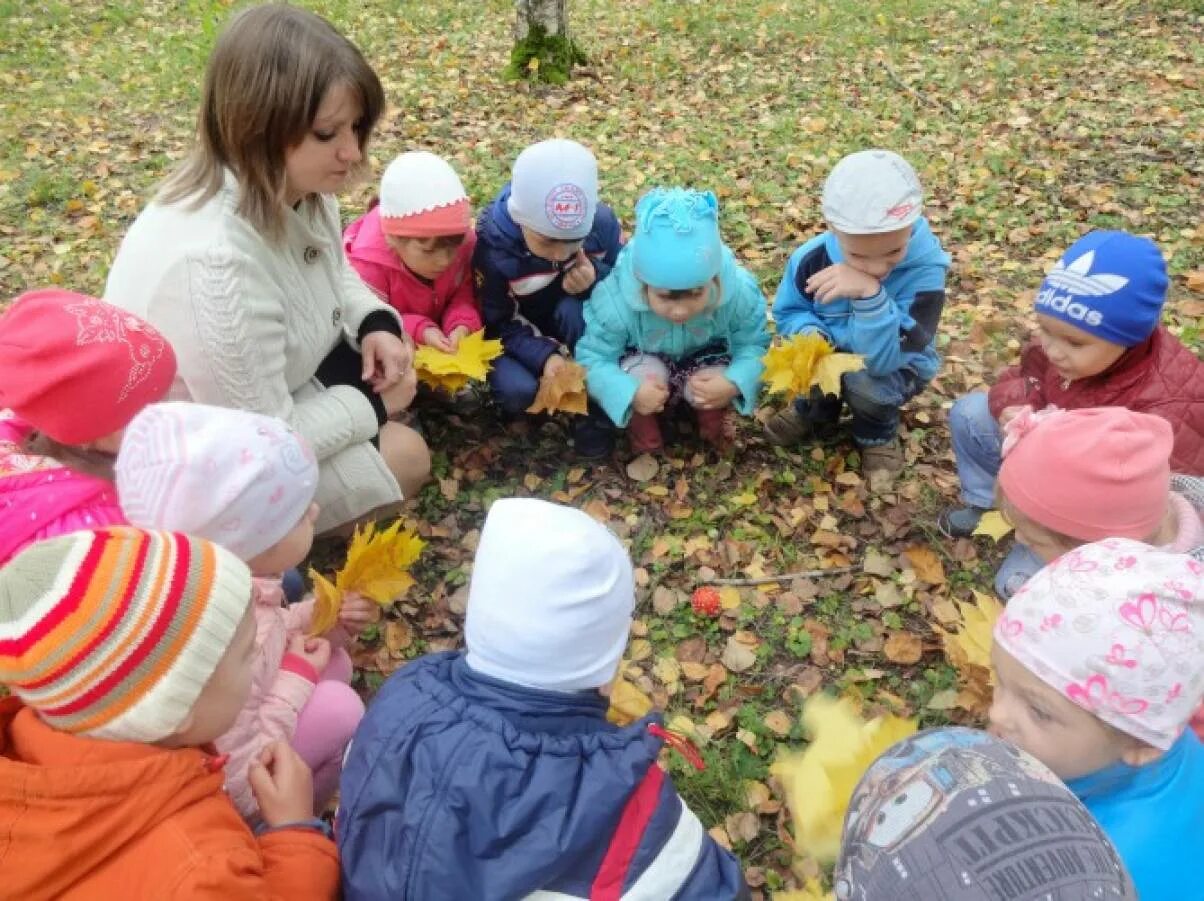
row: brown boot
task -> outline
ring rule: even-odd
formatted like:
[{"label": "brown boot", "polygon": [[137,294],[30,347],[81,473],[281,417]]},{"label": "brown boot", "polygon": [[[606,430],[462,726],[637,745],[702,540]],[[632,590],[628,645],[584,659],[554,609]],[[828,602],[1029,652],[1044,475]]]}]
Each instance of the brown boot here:
[{"label": "brown boot", "polygon": [[897,438],[885,444],[860,448],[861,464],[861,470],[864,476],[874,472],[883,472],[893,476],[899,473],[906,466],[902,446]]},{"label": "brown boot", "polygon": [[766,439],[772,444],[779,446],[790,446],[800,443],[813,432],[811,423],[801,417],[792,403],[772,415],[764,424],[764,431]]},{"label": "brown boot", "polygon": [[696,410],[699,435],[703,441],[721,451],[729,448],[735,438],[735,427],[727,408],[716,410]]},{"label": "brown boot", "polygon": [[663,449],[663,440],[659,423],[655,415],[633,414],[627,426],[627,432],[630,448],[633,454],[653,453]]}]

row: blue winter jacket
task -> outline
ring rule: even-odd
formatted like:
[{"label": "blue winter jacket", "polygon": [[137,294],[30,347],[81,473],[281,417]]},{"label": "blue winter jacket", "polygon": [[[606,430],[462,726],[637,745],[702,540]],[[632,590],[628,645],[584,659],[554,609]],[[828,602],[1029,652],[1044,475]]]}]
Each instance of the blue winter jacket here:
[{"label": "blue winter jacket", "polygon": [[864,355],[867,372],[872,376],[883,376],[908,367],[926,382],[933,378],[941,363],[935,348],[937,329],[945,301],[945,276],[951,260],[923,217],[915,222],[904,259],[886,276],[877,295],[860,300],[838,299],[821,305],[806,294],[805,284],[812,275],[844,259],[835,235],[829,231],[812,238],[791,255],[774,301],[773,313],[779,335],[819,331],[837,350]]},{"label": "blue winter jacket", "polygon": [[1150,764],[1135,768],[1121,762],[1081,778],[1067,780],[1067,785],[1095,817],[1113,843],[1132,878],[1141,901],[1165,901],[1204,897],[1199,870],[1204,857],[1204,746],[1189,728],[1161,758]]},{"label": "blue winter jacket", "polygon": [[[531,372],[540,373],[547,359],[563,342],[562,336],[555,334],[554,310],[563,297],[576,296],[583,300],[590,296],[590,289],[581,295],[569,295],[562,289],[561,278],[566,267],[534,255],[528,249],[520,227],[510,216],[507,207],[511,187],[508,183],[499,195],[480,215],[477,225],[478,240],[473,263],[477,277],[487,338],[502,340],[505,353],[518,359]],[[590,257],[596,272],[595,287],[611,271],[621,247],[621,228],[612,210],[599,202],[591,231],[584,240],[583,250]]]},{"label": "blue winter jacket", "polygon": [[663,741],[649,731],[653,716],[621,729],[605,721],[607,701],[595,692],[560,693],[524,688],[478,674],[468,667],[461,651],[424,656],[395,673],[373,701],[351,745],[343,771],[337,829],[345,899],[407,899],[582,899],[598,897],[724,901],[749,896],[738,861],[711,839],[655,761]]},{"label": "blue winter jacket", "polygon": [[724,375],[741,390],[736,402],[739,411],[749,415],[756,405],[763,366],[762,359],[769,345],[766,304],[755,278],[739,265],[730,250],[724,246],[719,293],[706,311],[682,324],[676,324],[653,313],[647,303],[643,285],[633,273],[633,247],[638,235],[624,248],[610,277],[596,288],[585,310],[585,333],[577,345],[576,358],[587,370],[588,392],[618,426],[626,426],[632,414],[632,402],[640,381],[620,368],[620,359],[631,349],[682,359],[713,343],[722,343],[732,357]]}]

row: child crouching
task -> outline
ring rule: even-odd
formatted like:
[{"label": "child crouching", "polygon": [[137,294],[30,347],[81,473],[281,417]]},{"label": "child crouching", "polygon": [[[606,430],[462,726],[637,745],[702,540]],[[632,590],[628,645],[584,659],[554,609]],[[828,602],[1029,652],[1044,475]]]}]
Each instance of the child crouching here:
[{"label": "child crouching", "polygon": [[586,330],[577,348],[577,359],[586,367],[588,392],[615,425],[626,428],[633,453],[653,452],[664,446],[658,416],[680,399],[695,411],[701,436],[710,444],[721,445],[731,436],[727,415],[733,406],[746,416],[753,411],[758,396],[763,357],[769,345],[765,302],[753,276],[739,265],[719,236],[717,201],[713,193],[679,189],[656,189],[646,194],[636,206],[636,233],[621,253],[613,273],[597,287],[585,311]]},{"label": "child crouching", "polygon": [[336,898],[338,890],[337,854],[324,823],[314,820],[309,770],[284,742],[271,745],[252,763],[249,778],[268,828],[254,837],[224,793],[224,760],[207,747],[233,724],[250,688],[255,632],[251,609],[251,577],[245,565],[212,543],[179,535],[115,527],[69,534],[31,545],[0,570],[0,682],[14,695],[0,700],[0,818],[3,828],[4,895],[21,899]]},{"label": "child crouching", "polygon": [[1184,898],[1184,889],[1195,881],[1204,841],[1204,747],[1186,724],[1204,696],[1204,565],[1185,555],[1171,554],[1128,539],[1114,538],[1084,546],[1059,557],[1018,591],[996,623],[992,656],[997,685],[990,715],[992,732],[1032,754],[1052,769],[1085,804],[1117,847],[1143,901]]},{"label": "child crouching", "polygon": [[531,499],[502,499],[490,508],[475,557],[465,628],[467,651],[431,654],[397,671],[377,695],[350,749],[342,783],[337,829],[344,859],[345,896],[349,899],[405,899],[565,897],[632,897],[719,901],[748,896],[738,861],[711,839],[657,763],[665,734],[656,715],[622,728],[607,723],[605,690],[614,678],[627,642],[634,602],[633,572],[628,555],[613,535],[581,511]]}]

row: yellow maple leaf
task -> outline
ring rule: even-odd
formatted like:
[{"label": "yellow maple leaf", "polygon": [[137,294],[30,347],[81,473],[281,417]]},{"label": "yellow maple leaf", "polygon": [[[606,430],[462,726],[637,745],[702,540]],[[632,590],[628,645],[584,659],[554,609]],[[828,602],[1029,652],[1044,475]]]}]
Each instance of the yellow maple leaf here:
[{"label": "yellow maple leaf", "polygon": [[526,412],[531,413],[563,411],[581,415],[587,414],[588,398],[585,383],[585,368],[574,361],[567,361],[551,376],[540,380],[539,388],[533,403]]},{"label": "yellow maple leaf", "polygon": [[834,901],[835,897],[834,892],[825,892],[817,879],[812,878],[807,880],[803,888],[795,890],[774,892],[772,896],[772,901]]},{"label": "yellow maple leaf", "polygon": [[858,715],[850,701],[818,695],[807,701],[802,720],[813,739],[803,752],[781,752],[770,770],[783,786],[794,827],[796,855],[811,857],[823,864],[833,863],[839,852],[844,818],[856,784],[873,761],[890,746],[916,731],[916,721],[889,714],[866,722]]},{"label": "yellow maple leaf", "polygon": [[1013,530],[1013,526],[1009,523],[998,510],[990,510],[983,514],[972,534],[990,536],[996,543]]},{"label": "yellow maple leaf", "polygon": [[399,520],[380,532],[373,522],[361,529],[357,527],[349,546],[345,562],[332,582],[311,568],[310,575],[315,587],[316,604],[310,632],[316,636],[330,629],[337,620],[343,598],[351,592],[368,598],[385,607],[411,588],[415,582],[408,570],[417,559],[425,544],[410,527],[402,531],[403,521]]},{"label": "yellow maple leaf", "polygon": [[813,386],[819,386],[825,394],[840,394],[840,377],[845,373],[864,369],[864,360],[860,355],[837,352],[820,334],[812,332],[792,336],[777,343],[769,349],[763,358],[765,369],[762,378],[769,393],[786,395],[788,400],[808,394]]},{"label": "yellow maple leaf", "polygon": [[646,715],[652,709],[652,702],[650,698],[620,675],[613,683],[610,696],[610,704],[607,714],[608,721],[619,726],[626,726]]},{"label": "yellow maple leaf", "polygon": [[414,363],[419,379],[428,385],[455,393],[465,386],[469,380],[483,381],[491,367],[491,361],[502,354],[501,341],[484,339],[484,331],[480,330],[464,337],[460,340],[454,353],[446,353],[428,345],[419,346],[414,356]]},{"label": "yellow maple leaf", "polygon": [[994,625],[1004,606],[992,596],[974,591],[975,603],[956,601],[961,618],[955,625],[956,632],[936,627],[941,636],[947,658],[957,671],[960,690],[957,703],[961,707],[977,715],[984,715],[989,707],[993,693],[994,675],[990,659]]}]

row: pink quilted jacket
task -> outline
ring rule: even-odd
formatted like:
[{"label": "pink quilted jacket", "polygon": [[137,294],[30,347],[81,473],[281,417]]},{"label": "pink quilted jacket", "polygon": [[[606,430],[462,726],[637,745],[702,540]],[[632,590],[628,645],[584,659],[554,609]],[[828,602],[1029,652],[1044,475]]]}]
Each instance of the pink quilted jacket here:
[{"label": "pink quilted jacket", "polygon": [[0,565],[4,564],[28,544],[74,531],[127,523],[118,504],[115,487],[106,480],[69,469],[53,458],[28,452],[27,444],[34,433],[33,427],[8,410],[0,410]]},{"label": "pink quilted jacket", "polygon": [[1050,405],[1063,409],[1117,406],[1164,417],[1174,428],[1174,445],[1171,461],[1172,471],[1192,475],[1204,475],[1204,363],[1162,325],[1147,341],[1129,350],[1106,372],[1094,377],[1066,383],[1051,364],[1038,342],[1030,342],[1023,351],[1020,364],[1003,370],[989,394],[989,409],[997,419],[1003,408],[1028,404],[1038,410]]}]

